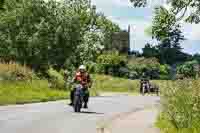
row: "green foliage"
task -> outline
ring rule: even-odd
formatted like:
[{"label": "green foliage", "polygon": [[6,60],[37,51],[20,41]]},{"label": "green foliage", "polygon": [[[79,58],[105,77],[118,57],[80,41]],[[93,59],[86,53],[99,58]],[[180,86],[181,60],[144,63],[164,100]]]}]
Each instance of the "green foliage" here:
[{"label": "green foliage", "polygon": [[101,33],[95,32],[89,32],[85,34],[83,43],[78,47],[78,51],[76,51],[80,54],[80,58],[81,60],[79,61],[85,63],[83,64],[90,62],[95,61],[97,57],[103,49],[104,47],[101,41],[103,40],[103,35]]},{"label": "green foliage", "polygon": [[105,74],[106,73],[106,69],[105,65],[96,63],[94,68],[94,72],[100,74]]},{"label": "green foliage", "polygon": [[92,62],[90,63],[89,63],[85,66],[87,66],[87,71],[90,73],[101,73],[96,71],[98,70],[97,66],[97,63]]},{"label": "green foliage", "polygon": [[65,99],[68,95],[69,94],[65,91],[60,91],[52,89],[49,89],[48,85],[48,81],[44,80],[34,80],[30,82],[24,81],[0,81],[0,105],[15,104],[20,104],[37,102],[54,101],[52,100]]},{"label": "green foliage", "polygon": [[170,68],[170,66],[169,66],[165,64],[166,65],[160,65],[160,73],[164,75],[165,75],[169,74]]},{"label": "green foliage", "polygon": [[[200,4],[199,0],[170,0],[171,6],[172,6],[171,11],[175,14],[177,15],[177,19],[179,20],[183,20],[182,19],[186,21],[187,22],[192,23],[196,23],[196,24],[200,22],[200,17],[199,13],[200,9],[198,8],[200,5]],[[190,12],[191,8],[194,11]]]},{"label": "green foliage", "polygon": [[182,51],[181,45],[180,45],[183,40],[185,40],[182,32],[180,24],[177,22],[176,17],[175,15],[163,7],[160,7],[155,9],[155,15],[153,20],[152,31],[152,37],[158,40],[158,45],[155,45],[155,46],[148,43],[147,43],[143,49],[143,56],[148,58],[150,57],[154,57],[158,58],[160,63],[163,64],[167,64],[172,65],[177,63],[178,62],[184,62],[189,59],[189,55],[182,52],[181,49]]},{"label": "green foliage", "polygon": [[161,101],[162,107],[162,112],[159,118],[158,117],[157,125],[161,130],[164,133],[198,133],[200,130],[199,121],[200,123],[200,84],[199,80],[182,80],[178,81],[166,81],[161,83],[162,93]]},{"label": "green foliage", "polygon": [[169,79],[170,67],[171,66],[165,65],[161,65],[156,58],[148,58],[140,57],[142,58],[135,57],[131,57],[121,56],[115,53],[111,53],[107,54],[103,54],[97,58],[97,63],[96,63],[89,65],[90,71],[90,72],[104,74],[120,77],[128,78],[133,79],[138,79],[144,77],[152,79]]},{"label": "green foliage", "polygon": [[159,7],[155,9],[155,15],[153,21],[152,32],[154,33],[152,33],[154,37],[160,41],[162,41],[166,39],[166,38],[170,36],[169,32],[173,32],[174,29],[179,26],[176,21],[176,17],[165,8],[163,7]]},{"label": "green foliage", "polygon": [[51,83],[51,88],[64,89],[65,89],[65,84],[66,80],[65,82],[63,75],[52,68],[50,68],[47,72],[49,77],[50,85]]},{"label": "green foliage", "polygon": [[185,63],[184,64],[179,66],[177,70],[177,74],[180,75],[182,75],[183,78],[197,78],[199,76],[200,72],[200,70],[198,62],[195,60],[193,61],[189,61]]},{"label": "green foliage", "polygon": [[166,65],[160,65],[159,72],[160,74],[159,79],[164,80],[169,80],[170,78],[170,68],[171,70],[170,66],[165,64]]}]

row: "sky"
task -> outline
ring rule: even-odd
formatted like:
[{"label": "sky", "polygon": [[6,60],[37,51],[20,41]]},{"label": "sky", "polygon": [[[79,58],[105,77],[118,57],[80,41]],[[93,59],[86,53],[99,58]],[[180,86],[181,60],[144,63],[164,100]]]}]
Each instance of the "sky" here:
[{"label": "sky", "polygon": [[[98,13],[99,12],[100,12],[104,13],[107,18],[118,24],[122,29],[128,29],[128,25],[132,26],[131,27],[131,31],[130,36],[131,34],[130,44],[131,50],[136,50],[141,51],[141,50],[147,42],[152,42],[151,37],[146,34],[145,34],[144,30],[150,26],[151,26],[152,19],[154,14],[154,9],[155,5],[162,4],[164,0],[148,0],[149,2],[149,6],[144,8],[133,8],[129,0],[92,0],[92,4],[96,5]],[[200,53],[200,24],[189,24],[183,23],[183,31],[185,36],[187,40],[182,43],[183,51],[191,54]]]}]

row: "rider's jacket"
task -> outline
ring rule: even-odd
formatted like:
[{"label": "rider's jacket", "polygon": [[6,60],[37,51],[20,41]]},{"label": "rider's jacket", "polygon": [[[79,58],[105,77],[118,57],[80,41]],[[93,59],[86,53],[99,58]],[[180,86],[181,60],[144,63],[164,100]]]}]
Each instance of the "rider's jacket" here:
[{"label": "rider's jacket", "polygon": [[88,85],[91,81],[90,76],[89,74],[85,72],[86,73],[82,73],[78,71],[79,72],[76,72],[74,80],[80,82],[82,86],[83,84],[84,87],[88,87]]}]

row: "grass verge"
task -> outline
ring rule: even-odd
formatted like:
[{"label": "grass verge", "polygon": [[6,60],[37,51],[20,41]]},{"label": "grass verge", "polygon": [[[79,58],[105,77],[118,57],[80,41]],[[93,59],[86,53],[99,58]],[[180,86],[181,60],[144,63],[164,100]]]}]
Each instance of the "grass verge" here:
[{"label": "grass verge", "polygon": [[130,80],[122,78],[120,78],[104,75],[92,75],[93,81],[93,87],[91,89],[96,91],[97,92],[132,92],[130,93],[138,92],[139,90],[139,85],[140,85],[138,80]]},{"label": "grass verge", "polygon": [[36,81],[33,81],[29,82],[25,81],[0,81],[0,105],[15,104],[21,104],[28,103],[41,102],[52,101],[62,99],[64,99],[68,97],[68,92],[60,90],[50,89],[48,86],[48,82],[44,80],[40,80]]},{"label": "grass verge", "polygon": [[[31,103],[40,102],[52,101],[64,99],[69,98],[69,91],[54,89],[49,88],[48,83],[48,81],[44,80],[35,80],[30,82],[26,81],[0,81],[0,105],[17,104]],[[93,81],[93,86],[90,91],[91,95],[92,96],[96,96],[103,92],[110,92],[119,93],[126,92],[136,94],[134,93],[138,92],[139,87],[139,83],[138,81],[128,80],[126,79],[103,75],[92,75]]]}]

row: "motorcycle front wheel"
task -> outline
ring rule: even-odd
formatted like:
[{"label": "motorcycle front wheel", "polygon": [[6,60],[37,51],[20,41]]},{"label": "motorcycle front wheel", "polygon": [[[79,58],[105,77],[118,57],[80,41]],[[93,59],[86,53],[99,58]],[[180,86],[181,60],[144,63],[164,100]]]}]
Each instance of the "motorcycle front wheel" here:
[{"label": "motorcycle front wheel", "polygon": [[81,112],[82,102],[81,101],[81,97],[79,96],[75,96],[74,101],[74,112]]}]

